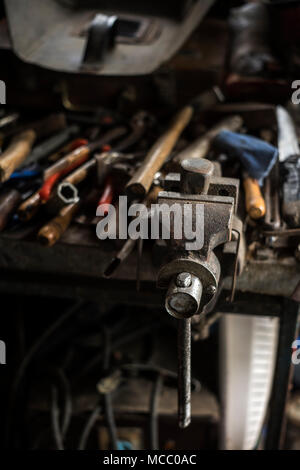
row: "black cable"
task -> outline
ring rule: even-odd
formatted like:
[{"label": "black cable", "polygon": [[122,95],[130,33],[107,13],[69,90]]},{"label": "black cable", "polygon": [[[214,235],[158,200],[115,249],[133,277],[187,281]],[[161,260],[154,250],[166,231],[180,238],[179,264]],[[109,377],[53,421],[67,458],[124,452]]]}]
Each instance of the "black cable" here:
[{"label": "black cable", "polygon": [[114,414],[113,409],[111,393],[106,393],[104,396],[104,405],[105,417],[109,435],[111,446],[111,450],[118,450],[117,430],[115,422]]},{"label": "black cable", "polygon": [[63,370],[59,369],[55,369],[55,374],[59,381],[59,384],[64,396],[64,409],[62,421],[60,424],[60,411],[58,403],[58,390],[56,386],[52,386],[51,391],[51,424],[55,442],[58,450],[64,450],[64,438],[68,430],[72,415],[72,397],[68,380],[64,374]]},{"label": "black cable", "polygon": [[76,313],[82,306],[84,302],[80,301],[75,303],[72,307],[49,327],[39,338],[33,345],[28,352],[19,367],[16,374],[12,385],[10,402],[9,406],[8,415],[7,413],[8,418],[6,434],[6,447],[10,447],[10,442],[16,410],[16,402],[20,385],[22,381],[27,368],[35,355],[40,349],[44,342],[66,321]]},{"label": "black cable", "polygon": [[[52,367],[44,371],[48,372],[47,379],[49,374],[55,378],[56,385],[53,384],[51,388],[51,403],[50,408],[51,424],[50,429],[54,438],[54,441],[58,450],[64,450],[65,448],[64,440],[70,424],[72,416],[72,396],[69,382],[63,370],[59,368],[52,368]],[[62,414],[59,405],[59,396],[62,392],[63,398],[63,411]],[[60,419],[61,414],[62,418]]]},{"label": "black cable", "polygon": [[84,450],[86,447],[91,431],[98,419],[99,415],[101,411],[101,406],[97,405],[90,415],[83,430],[82,434],[79,440],[79,443],[78,450]]},{"label": "black cable", "polygon": [[39,449],[41,444],[45,438],[46,437],[51,437],[51,436],[52,426],[51,428],[47,428],[41,431],[40,429],[37,437],[33,442],[33,443],[30,448],[30,450],[37,450]]},{"label": "black cable", "polygon": [[[111,393],[108,392],[103,395],[105,417],[109,435],[112,450],[118,450],[117,435],[117,431],[114,416],[112,401]],[[103,363],[103,367],[104,373],[107,373],[109,369],[111,349],[110,334],[108,330],[105,327],[103,331],[104,335],[104,346]]]},{"label": "black cable", "polygon": [[[129,364],[124,364],[120,367],[124,370],[126,370],[149,372],[155,372],[162,375],[164,377],[177,380],[178,376],[176,372],[161,367],[153,364],[127,363]],[[199,380],[192,378],[191,381],[195,392],[199,392],[201,388],[201,384]]]},{"label": "black cable", "polygon": [[58,369],[57,372],[57,376],[59,379],[62,391],[64,395],[64,410],[62,422],[61,427],[61,433],[63,438],[64,438],[66,434],[69,427],[72,415],[72,396],[69,382],[63,371],[64,370]]},{"label": "black cable", "polygon": [[[108,430],[112,450],[118,450],[117,435],[117,431],[114,416],[111,395],[112,394],[108,392],[103,395],[103,399],[104,413]],[[79,440],[79,444],[78,449],[83,450],[85,449],[91,432],[97,420],[101,410],[101,406],[97,405],[90,415],[87,421]],[[108,373],[110,362],[111,347],[110,338],[110,333],[108,329],[104,327],[103,331],[104,341],[104,347],[102,355],[101,353],[101,358],[103,361],[103,372]]]},{"label": "black cable", "polygon": [[[159,319],[147,324],[144,324],[133,330],[113,341],[111,345],[111,349],[114,350],[127,344],[133,341],[155,329],[161,327],[161,319]],[[94,368],[103,360],[103,349],[101,352],[92,358],[90,362],[86,364],[86,365],[77,376],[74,382],[75,383],[80,380]]]},{"label": "black cable", "polygon": [[[156,379],[153,385],[150,401],[150,444],[151,450],[159,450],[159,423],[158,421],[159,415],[158,411],[159,399],[163,385],[164,378],[169,378],[177,380],[177,373],[159,366],[148,364],[130,363],[132,364],[124,364],[120,367],[124,370],[131,371],[154,372],[157,374]],[[194,388],[194,391],[199,392],[201,388],[201,383],[196,379],[192,378],[191,381]]]},{"label": "black cable", "polygon": [[51,389],[51,422],[54,440],[56,445],[57,450],[64,450],[63,439],[60,428],[59,419],[59,415],[58,398],[58,394],[56,386],[52,386]]},{"label": "black cable", "polygon": [[150,450],[159,450],[159,400],[161,393],[163,385],[163,376],[159,373],[156,378],[153,384],[150,400]]},{"label": "black cable", "polygon": [[103,330],[104,347],[103,354],[103,369],[104,373],[107,373],[109,368],[110,361],[111,347],[111,336],[109,331],[107,327],[104,327]]}]

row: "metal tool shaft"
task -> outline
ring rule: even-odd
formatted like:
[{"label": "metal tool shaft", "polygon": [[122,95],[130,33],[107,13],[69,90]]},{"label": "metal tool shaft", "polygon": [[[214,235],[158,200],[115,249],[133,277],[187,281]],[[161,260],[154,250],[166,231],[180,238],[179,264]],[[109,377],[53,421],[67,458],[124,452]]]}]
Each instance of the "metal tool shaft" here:
[{"label": "metal tool shaft", "polygon": [[178,408],[179,428],[185,428],[191,423],[191,319],[186,319],[178,320]]},{"label": "metal tool shaft", "polygon": [[277,106],[276,111],[277,122],[278,130],[278,141],[279,157],[279,161],[284,161],[288,158],[293,155],[299,155],[300,153],[297,135],[293,121],[290,115],[286,109],[281,106]]}]

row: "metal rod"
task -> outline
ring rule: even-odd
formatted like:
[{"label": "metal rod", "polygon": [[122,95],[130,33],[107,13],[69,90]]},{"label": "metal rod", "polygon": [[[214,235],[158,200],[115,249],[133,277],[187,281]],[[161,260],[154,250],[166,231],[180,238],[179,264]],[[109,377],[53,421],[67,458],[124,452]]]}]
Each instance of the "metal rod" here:
[{"label": "metal rod", "polygon": [[186,319],[178,320],[178,410],[179,428],[186,428],[191,423],[191,319]]}]

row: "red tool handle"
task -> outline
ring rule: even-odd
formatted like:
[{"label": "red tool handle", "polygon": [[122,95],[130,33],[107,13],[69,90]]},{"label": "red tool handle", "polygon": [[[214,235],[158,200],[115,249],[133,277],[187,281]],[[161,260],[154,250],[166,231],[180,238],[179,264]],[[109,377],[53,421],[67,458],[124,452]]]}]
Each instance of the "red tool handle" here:
[{"label": "red tool handle", "polygon": [[69,144],[68,151],[72,151],[82,146],[87,145],[88,145],[88,140],[83,138],[78,138],[74,140]]},{"label": "red tool handle", "polygon": [[[44,183],[42,187],[39,192],[42,202],[47,202],[51,195],[52,190],[54,186],[59,179],[78,167],[84,163],[88,159],[88,155],[73,163],[66,168],[60,172],[56,173],[48,178]],[[71,145],[73,150],[83,145],[87,145],[87,141],[84,139],[76,139]],[[108,145],[103,145],[102,151],[110,151],[111,147]],[[110,201],[108,204],[112,203]]]},{"label": "red tool handle", "polygon": [[112,202],[114,195],[114,187],[112,178],[110,177],[111,176],[107,177],[103,192],[100,199],[98,203],[98,207],[102,207],[104,211],[104,215],[107,215],[108,211],[108,207]]},{"label": "red tool handle", "polygon": [[60,172],[54,174],[47,179],[44,183],[42,187],[39,192],[42,202],[47,202],[49,199],[51,195],[52,190],[57,181],[62,177],[81,165],[87,160],[88,156],[86,156],[81,159],[73,163],[66,168]]}]

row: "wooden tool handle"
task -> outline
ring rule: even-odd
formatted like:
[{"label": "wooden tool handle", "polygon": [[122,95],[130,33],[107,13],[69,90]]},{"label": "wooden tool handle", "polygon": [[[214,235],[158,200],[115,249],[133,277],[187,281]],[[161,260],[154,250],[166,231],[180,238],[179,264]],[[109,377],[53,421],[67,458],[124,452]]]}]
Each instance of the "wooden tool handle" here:
[{"label": "wooden tool handle", "polygon": [[37,191],[20,205],[18,209],[18,214],[19,218],[23,221],[27,221],[31,219],[35,214],[42,203],[39,191]]},{"label": "wooden tool handle", "polygon": [[57,217],[56,217],[47,224],[41,228],[38,234],[38,241],[42,244],[46,246],[53,246],[61,237],[65,232],[69,226],[71,222],[79,207],[79,203],[80,202],[68,205],[62,208]]},{"label": "wooden tool handle", "polygon": [[239,130],[242,127],[243,121],[241,117],[237,115],[233,115],[235,116],[230,116],[224,119],[212,128],[202,136],[197,139],[190,145],[176,155],[174,159],[174,163],[181,163],[183,160],[188,159],[205,158],[210,148],[212,140],[222,131],[225,130],[235,132]]},{"label": "wooden tool handle", "polygon": [[94,159],[90,159],[85,163],[68,175],[62,180],[62,183],[68,182],[74,185],[76,185],[86,179],[86,178],[89,174],[91,169],[95,167],[96,167],[96,160]]},{"label": "wooden tool handle", "polygon": [[5,227],[7,223],[8,219],[10,215],[17,206],[19,203],[21,199],[21,195],[18,190],[12,189],[0,197],[0,231],[2,231]]},{"label": "wooden tool handle", "polygon": [[257,180],[249,177],[244,178],[245,201],[246,205],[246,210],[249,215],[252,219],[258,219],[264,216],[266,211],[265,201],[263,197]]},{"label": "wooden tool handle", "polygon": [[83,160],[89,156],[90,150],[88,146],[84,145],[74,150],[64,157],[62,158],[45,170],[44,175],[44,180],[46,180],[51,176],[56,173],[59,173],[64,170],[68,167],[77,162]]},{"label": "wooden tool handle", "polygon": [[[22,203],[18,209],[18,214],[21,220],[26,221],[30,220],[36,213],[41,204],[49,199],[51,192],[53,186],[59,176],[59,172],[54,171],[54,167],[57,168],[61,160],[46,170],[45,174],[49,175],[45,183],[40,190],[39,190]],[[63,159],[64,160],[63,167],[60,171],[67,168],[71,164],[78,162],[88,154],[86,147],[80,147],[82,148],[76,150]],[[49,181],[52,177],[54,181]],[[80,153],[76,151],[80,149]],[[83,166],[79,168],[80,170]],[[86,167],[83,168],[86,170]],[[57,179],[54,177],[57,176]],[[47,197],[45,196],[47,193]],[[82,171],[81,174],[82,177]]]},{"label": "wooden tool handle", "polygon": [[153,186],[147,195],[146,199],[145,203],[146,202],[147,207],[150,207],[152,203],[153,204],[157,203],[157,200],[159,192],[163,191],[163,190],[161,186],[156,185],[154,186]]},{"label": "wooden tool handle", "polygon": [[29,154],[31,150],[33,144],[36,138],[36,132],[33,130],[28,130],[19,134],[14,138],[9,146],[0,157],[0,182],[3,182],[7,180],[17,167],[21,165]]},{"label": "wooden tool handle", "polygon": [[77,138],[70,142],[69,142],[54,153],[53,153],[48,157],[48,161],[52,163],[56,162],[64,156],[77,148],[81,147],[84,145],[88,145],[88,143],[87,139],[79,138]]},{"label": "wooden tool handle", "polygon": [[185,106],[177,115],[167,131],[162,135],[149,151],[143,163],[139,169],[129,182],[127,185],[127,190],[131,193],[141,198],[145,196],[149,190],[153,181],[155,174],[162,166],[172,150],[180,135],[191,119],[193,112],[193,108],[190,106]]}]

